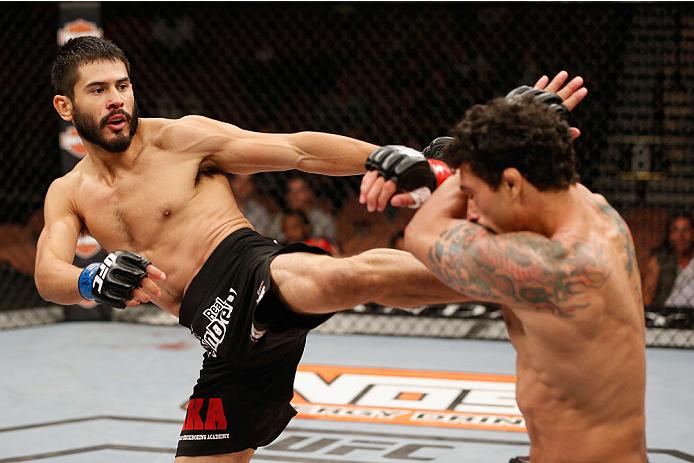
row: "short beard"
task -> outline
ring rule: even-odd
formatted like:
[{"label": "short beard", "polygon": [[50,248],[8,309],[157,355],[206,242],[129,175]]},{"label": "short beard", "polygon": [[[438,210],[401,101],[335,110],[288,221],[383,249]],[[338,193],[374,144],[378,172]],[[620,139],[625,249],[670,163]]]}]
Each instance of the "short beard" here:
[{"label": "short beard", "polygon": [[[87,141],[98,146],[111,153],[121,153],[128,149],[137,130],[139,121],[137,102],[135,101],[132,114],[129,113],[122,109],[115,110],[110,113],[100,120],[98,124],[92,119],[80,112],[76,106],[73,108],[73,123],[79,135]],[[128,135],[119,132],[112,140],[106,140],[100,131],[107,126],[108,119],[117,114],[121,114],[125,116],[130,127]]]}]

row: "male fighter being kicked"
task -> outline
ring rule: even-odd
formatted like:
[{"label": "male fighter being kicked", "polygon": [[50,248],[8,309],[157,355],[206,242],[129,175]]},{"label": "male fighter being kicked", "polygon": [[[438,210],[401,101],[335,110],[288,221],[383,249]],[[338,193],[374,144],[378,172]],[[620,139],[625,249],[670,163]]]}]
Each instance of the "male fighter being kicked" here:
[{"label": "male fighter being kicked", "polygon": [[[604,198],[578,183],[572,139],[577,135],[562,118],[563,108],[545,105],[552,99],[536,89],[520,88],[504,98],[471,108],[453,131],[454,137],[445,143],[444,160],[458,172],[445,181],[419,209],[405,230],[405,247],[453,289],[479,301],[501,304],[510,339],[517,352],[517,402],[524,416],[531,444],[529,463],[646,463],[645,410],[645,321],[640,278],[631,235],[625,222]],[[412,204],[412,199],[403,193],[392,196],[398,186],[375,169],[363,178],[361,199],[372,210],[382,210],[389,200],[396,206]],[[565,94],[564,105],[573,109],[575,99]],[[391,148],[387,157],[407,157]],[[529,461],[524,457],[512,459],[512,463]]]}]

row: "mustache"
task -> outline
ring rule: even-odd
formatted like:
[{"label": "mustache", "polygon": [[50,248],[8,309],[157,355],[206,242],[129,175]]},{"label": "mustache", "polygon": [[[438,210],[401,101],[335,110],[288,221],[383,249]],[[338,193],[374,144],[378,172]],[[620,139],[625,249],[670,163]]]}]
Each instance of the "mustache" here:
[{"label": "mustache", "polygon": [[103,129],[107,124],[108,120],[115,115],[123,115],[125,116],[128,123],[132,123],[132,115],[124,110],[122,109],[117,109],[102,118],[99,124],[99,129]]}]

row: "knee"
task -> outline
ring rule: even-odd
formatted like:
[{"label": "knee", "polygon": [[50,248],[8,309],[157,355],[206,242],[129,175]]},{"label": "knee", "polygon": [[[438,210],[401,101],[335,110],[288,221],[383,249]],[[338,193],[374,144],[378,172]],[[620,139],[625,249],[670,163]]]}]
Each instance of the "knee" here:
[{"label": "knee", "polygon": [[364,277],[358,270],[358,263],[352,257],[340,258],[310,254],[295,253],[278,256],[271,265],[271,272],[274,286],[281,300],[295,311],[307,313],[324,313],[346,309],[356,305],[362,292],[359,287]]}]

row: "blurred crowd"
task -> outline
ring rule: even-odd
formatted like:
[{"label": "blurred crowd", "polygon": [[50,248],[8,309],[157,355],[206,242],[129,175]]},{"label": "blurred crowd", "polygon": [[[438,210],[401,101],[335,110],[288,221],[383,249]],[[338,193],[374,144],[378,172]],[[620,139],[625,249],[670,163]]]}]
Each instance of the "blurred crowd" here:
[{"label": "blurred crowd", "polygon": [[[415,210],[390,208],[382,213],[369,213],[364,206],[358,203],[356,192],[346,191],[339,205],[324,193],[325,185],[321,184],[321,177],[293,171],[287,179],[271,190],[277,194],[269,194],[259,184],[264,177],[257,175],[229,175],[229,182],[241,211],[259,233],[275,238],[281,244],[302,241],[320,247],[337,256],[350,256],[378,246],[402,249],[403,231]],[[694,219],[688,210],[666,212],[664,209],[636,208],[623,214],[634,239],[638,265],[641,275],[644,305],[656,308],[671,308],[694,307]],[[25,224],[0,224],[0,271],[29,279],[33,276],[37,240],[43,225],[42,209],[31,214]]]}]

